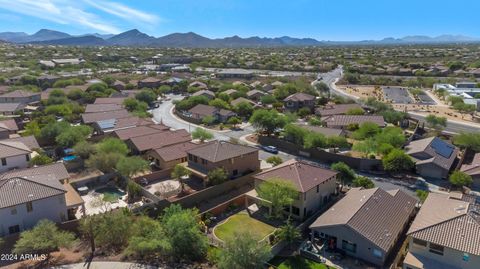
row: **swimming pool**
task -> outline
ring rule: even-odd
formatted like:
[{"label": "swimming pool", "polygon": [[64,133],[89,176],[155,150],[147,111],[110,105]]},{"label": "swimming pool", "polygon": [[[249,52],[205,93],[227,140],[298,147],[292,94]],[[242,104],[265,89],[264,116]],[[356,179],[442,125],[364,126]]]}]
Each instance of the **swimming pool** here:
[{"label": "swimming pool", "polygon": [[112,202],[116,201],[126,194],[125,193],[125,192],[117,188],[113,187],[103,187],[96,190],[94,191],[101,194],[103,194],[103,200],[108,202]]},{"label": "swimming pool", "polygon": [[62,158],[64,162],[65,161],[68,162],[68,161],[72,161],[78,158],[76,157],[78,156],[72,155],[68,156],[66,156]]}]

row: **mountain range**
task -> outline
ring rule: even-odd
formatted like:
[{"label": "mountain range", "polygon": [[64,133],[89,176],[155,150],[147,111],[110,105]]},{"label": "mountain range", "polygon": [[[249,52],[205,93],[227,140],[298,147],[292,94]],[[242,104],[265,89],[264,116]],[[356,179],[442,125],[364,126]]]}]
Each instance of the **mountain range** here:
[{"label": "mountain range", "polygon": [[381,40],[347,41],[321,41],[311,38],[295,38],[286,36],[274,38],[262,38],[257,36],[245,38],[235,36],[215,39],[211,39],[192,32],[184,33],[175,33],[159,37],[150,36],[135,29],[131,30],[115,35],[107,35],[95,33],[74,36],[66,33],[53,30],[42,29],[32,35],[22,32],[4,32],[0,33],[0,40],[20,44],[34,44],[55,45],[78,46],[132,46],[165,47],[186,47],[209,48],[229,48],[252,47],[277,47],[300,46],[350,45],[366,44],[373,45],[404,44],[424,44],[447,43],[467,43],[480,42],[480,39],[459,35],[443,35],[435,37],[423,36],[408,36],[401,38],[385,38]]}]

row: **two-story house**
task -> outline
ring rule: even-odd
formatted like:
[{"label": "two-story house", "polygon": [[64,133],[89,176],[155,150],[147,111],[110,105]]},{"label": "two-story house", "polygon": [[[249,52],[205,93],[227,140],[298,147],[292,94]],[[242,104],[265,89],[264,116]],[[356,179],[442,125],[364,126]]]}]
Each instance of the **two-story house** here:
[{"label": "two-story house", "polygon": [[28,167],[28,164],[31,156],[32,150],[23,143],[19,142],[6,140],[2,140],[0,143],[0,172],[3,172],[14,169],[24,168]]},{"label": "two-story house", "polygon": [[34,92],[22,90],[18,90],[10,92],[0,95],[0,103],[19,103],[26,104],[38,102],[41,100],[41,93],[39,92]]},{"label": "two-story house", "polygon": [[7,139],[9,138],[11,134],[15,134],[19,129],[14,119],[9,119],[7,120],[0,120],[0,139]]},{"label": "two-story house", "polygon": [[404,260],[403,269],[475,269],[480,268],[480,206],[474,197],[457,193],[444,194],[431,192],[428,196],[421,208],[407,233],[409,245],[407,254]]},{"label": "two-story house", "polygon": [[188,111],[188,115],[191,120],[192,121],[196,123],[201,123],[205,117],[211,117],[215,120],[222,123],[226,122],[230,118],[236,116],[236,113],[232,111],[225,109],[220,109],[212,106],[200,104],[199,104],[192,108]]},{"label": "two-story house", "polygon": [[287,97],[283,100],[285,109],[291,111],[296,111],[302,108],[309,108],[312,113],[315,106],[315,103],[316,97],[312,95],[305,93],[296,93]]},{"label": "two-story house", "polygon": [[213,141],[187,151],[188,161],[188,167],[197,175],[207,180],[206,175],[211,171],[217,168],[223,168],[231,178],[237,177],[260,170],[260,161],[258,155],[258,149],[248,146],[235,144],[225,141]]},{"label": "two-story house", "polygon": [[289,160],[279,165],[259,173],[254,176],[256,190],[263,182],[273,180],[283,180],[291,182],[295,187],[298,192],[298,199],[287,209],[285,213],[290,215],[294,218],[302,220],[312,215],[324,206],[327,202],[331,200],[332,195],[336,194],[336,190],[337,172],[327,169],[321,168],[315,165],[301,161],[293,160]]}]

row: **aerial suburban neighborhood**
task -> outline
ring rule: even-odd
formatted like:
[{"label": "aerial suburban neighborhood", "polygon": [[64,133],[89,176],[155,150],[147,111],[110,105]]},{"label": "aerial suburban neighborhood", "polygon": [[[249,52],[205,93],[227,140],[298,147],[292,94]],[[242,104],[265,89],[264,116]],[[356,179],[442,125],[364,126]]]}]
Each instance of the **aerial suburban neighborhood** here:
[{"label": "aerial suburban neighborhood", "polygon": [[[480,269],[480,38],[459,35],[388,37],[363,38],[354,18],[343,18],[349,31],[331,24],[337,35],[320,35],[322,26],[311,32],[299,13],[309,17],[318,3],[268,3],[287,17],[271,14],[259,3],[256,8],[236,0],[226,6],[168,3],[164,7],[183,6],[164,18],[152,2],[124,4],[119,1],[47,1],[0,2],[0,61],[0,268],[116,268],[321,269]],[[164,35],[166,30],[186,32],[171,22],[182,9],[190,29],[228,29],[206,37],[192,32]],[[242,16],[242,28],[226,28],[236,16]],[[291,23],[306,31],[292,32],[285,24],[291,13]],[[378,15],[351,1],[351,5],[373,17]],[[392,22],[387,23],[395,36],[403,36]],[[238,29],[243,36],[221,37]],[[120,31],[140,26],[152,35],[136,30]],[[239,29],[258,30],[260,36],[248,37],[252,32]],[[37,21],[46,27],[58,30],[38,29]],[[216,17],[223,11],[231,16]],[[333,2],[326,5],[341,9]],[[480,32],[466,32],[480,37]]]}]

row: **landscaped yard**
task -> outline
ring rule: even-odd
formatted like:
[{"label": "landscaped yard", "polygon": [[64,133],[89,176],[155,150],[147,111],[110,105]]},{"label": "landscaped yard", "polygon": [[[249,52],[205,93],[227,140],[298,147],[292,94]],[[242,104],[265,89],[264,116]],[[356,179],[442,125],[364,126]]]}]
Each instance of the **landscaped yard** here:
[{"label": "landscaped yard", "polygon": [[234,235],[235,232],[240,232],[245,231],[250,232],[260,240],[261,240],[269,234],[275,230],[275,227],[262,222],[251,217],[245,212],[240,212],[230,217],[224,222],[215,227],[214,232],[216,236],[220,239],[224,241],[228,238]]},{"label": "landscaped yard", "polygon": [[330,269],[327,265],[320,263],[298,256],[294,257],[288,258],[279,258],[277,257],[273,259],[270,263],[275,266],[279,269]]}]

